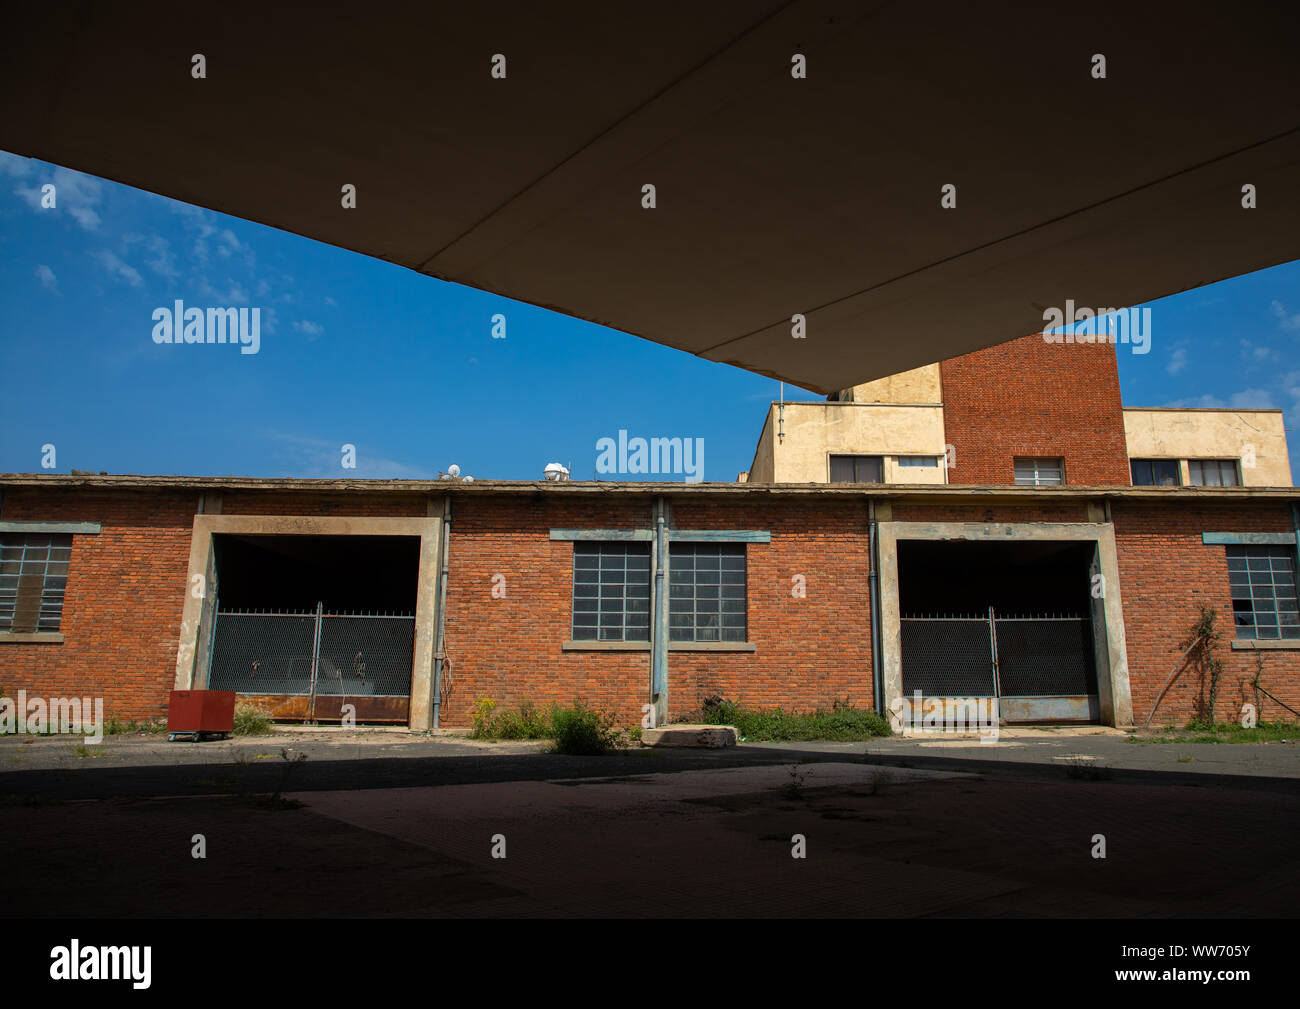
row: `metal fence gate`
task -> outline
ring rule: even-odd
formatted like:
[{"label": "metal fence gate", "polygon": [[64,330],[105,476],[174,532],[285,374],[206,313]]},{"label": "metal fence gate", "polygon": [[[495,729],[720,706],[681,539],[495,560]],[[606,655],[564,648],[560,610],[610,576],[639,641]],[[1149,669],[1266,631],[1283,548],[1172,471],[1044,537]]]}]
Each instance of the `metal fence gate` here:
[{"label": "metal fence gate", "polygon": [[1055,721],[1097,721],[1100,715],[1091,618],[1065,614],[998,615],[991,606],[986,615],[954,616],[928,614],[901,617],[901,653],[903,693],[910,698],[919,690],[923,697],[997,698],[1001,717],[1010,722]]},{"label": "metal fence gate", "polygon": [[350,705],[357,722],[407,722],[414,649],[415,614],[397,613],[326,613],[320,603],[314,613],[218,609],[215,619],[208,677],[209,688],[256,696],[279,720],[340,721]]}]

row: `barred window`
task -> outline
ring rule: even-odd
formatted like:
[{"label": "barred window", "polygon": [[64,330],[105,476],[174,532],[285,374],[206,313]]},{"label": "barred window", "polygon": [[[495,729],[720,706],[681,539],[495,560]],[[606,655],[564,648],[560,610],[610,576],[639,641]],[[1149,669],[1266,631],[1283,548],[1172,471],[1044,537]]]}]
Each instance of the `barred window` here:
[{"label": "barred window", "polygon": [[1253,546],[1231,546],[1226,548],[1230,583],[1237,637],[1241,639],[1300,639],[1300,618],[1297,613],[1297,597],[1295,571],[1290,549],[1285,547]]},{"label": "barred window", "polygon": [[670,641],[719,642],[744,642],[746,638],[746,553],[744,544],[696,544],[674,543],[671,550],[670,570]]},{"label": "barred window", "polygon": [[650,545],[645,543],[602,542],[579,542],[574,544],[572,640],[629,641],[649,641],[650,589]]},{"label": "barred window", "polygon": [[71,534],[2,534],[0,538],[0,632],[27,633],[40,631],[58,632],[60,625],[71,547]]},{"label": "barred window", "polygon": [[1064,484],[1063,463],[1062,458],[1015,458],[1014,463],[1015,485],[1042,486],[1058,486]]},{"label": "barred window", "polygon": [[1233,459],[1194,459],[1188,461],[1189,473],[1189,485],[1194,486],[1237,486],[1241,483],[1238,478],[1237,461]]}]

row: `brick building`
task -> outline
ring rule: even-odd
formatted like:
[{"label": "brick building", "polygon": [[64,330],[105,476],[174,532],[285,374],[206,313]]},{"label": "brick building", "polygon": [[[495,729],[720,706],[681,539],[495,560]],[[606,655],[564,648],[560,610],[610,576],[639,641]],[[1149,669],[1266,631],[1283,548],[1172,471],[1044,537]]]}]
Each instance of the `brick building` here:
[{"label": "brick building", "polygon": [[[885,710],[902,695],[998,697],[1008,721],[1090,721],[1121,725],[1144,721],[1203,607],[1212,608],[1224,633],[1215,716],[1234,720],[1249,702],[1268,720],[1290,716],[1251,684],[1300,709],[1300,625],[1296,613],[1298,505],[1278,412],[1128,410],[1121,406],[1113,347],[1049,345],[1036,336],[840,393],[832,402],[772,405],[748,479],[725,483],[308,480],[19,474],[0,476],[0,695],[99,696],[117,719],[161,717],[172,687],[234,688],[290,720],[303,718],[465,726],[480,696],[507,706],[582,698],[633,724],[651,704],[660,720],[688,717],[708,695],[722,695],[753,706],[810,709],[840,700]],[[1204,714],[1211,690],[1202,673],[1184,671],[1159,708],[1160,723]]]}]

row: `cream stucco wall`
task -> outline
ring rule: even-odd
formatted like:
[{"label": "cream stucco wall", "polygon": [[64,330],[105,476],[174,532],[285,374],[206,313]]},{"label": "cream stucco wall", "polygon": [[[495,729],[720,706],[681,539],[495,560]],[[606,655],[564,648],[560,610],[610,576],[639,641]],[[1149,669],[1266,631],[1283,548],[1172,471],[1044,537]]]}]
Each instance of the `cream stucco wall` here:
[{"label": "cream stucco wall", "polygon": [[[1241,473],[1245,486],[1292,486],[1292,477],[1281,411],[1265,410],[1248,411],[1139,408],[1124,408],[1125,433],[1130,458],[1172,458],[1179,459],[1216,458],[1241,460]],[[1187,466],[1182,464],[1182,483],[1187,484]]]},{"label": "cream stucco wall", "polygon": [[[944,467],[899,469],[895,459],[900,455],[944,456],[945,447],[943,413],[941,406],[907,406],[828,402],[824,403],[786,403],[784,407],[784,442],[772,437],[778,425],[780,408],[773,406],[749,479],[754,482],[829,483],[829,457],[833,454],[886,455],[885,480],[890,483],[945,483]],[[765,479],[759,476],[759,467],[769,454],[773,461],[773,474]]]},{"label": "cream stucco wall", "polygon": [[845,400],[857,403],[939,404],[941,399],[940,368],[936,363],[889,376],[867,383],[854,386],[847,390]]},{"label": "cream stucco wall", "polygon": [[774,434],[777,408],[774,404],[769,410],[759,439],[754,458],[748,471],[747,482],[766,483],[774,482]]}]

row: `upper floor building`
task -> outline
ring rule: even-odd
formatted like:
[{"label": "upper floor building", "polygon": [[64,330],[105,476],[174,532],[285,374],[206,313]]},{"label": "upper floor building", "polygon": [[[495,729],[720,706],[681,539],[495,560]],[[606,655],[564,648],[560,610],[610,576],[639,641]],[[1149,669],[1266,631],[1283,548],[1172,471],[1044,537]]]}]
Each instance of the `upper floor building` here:
[{"label": "upper floor building", "polygon": [[839,483],[1122,486],[1292,486],[1292,477],[1281,411],[1123,407],[1115,349],[1110,343],[1050,343],[1035,335],[842,390],[825,401],[772,403],[750,468],[739,479],[764,483]]}]

